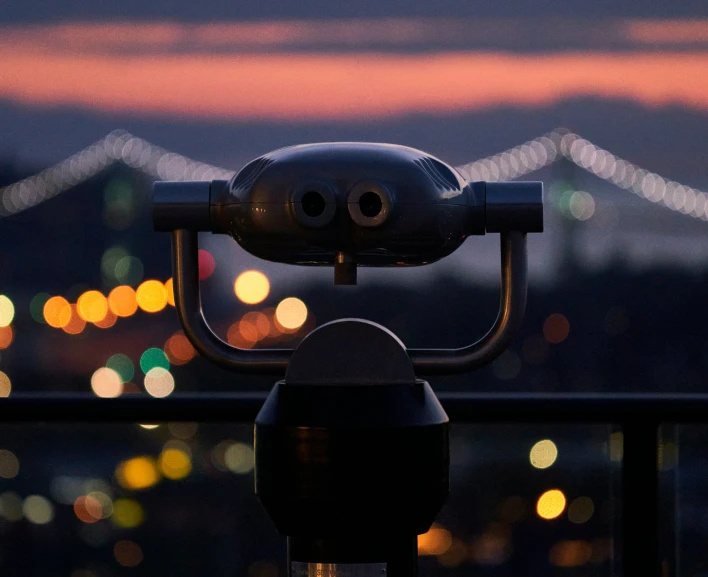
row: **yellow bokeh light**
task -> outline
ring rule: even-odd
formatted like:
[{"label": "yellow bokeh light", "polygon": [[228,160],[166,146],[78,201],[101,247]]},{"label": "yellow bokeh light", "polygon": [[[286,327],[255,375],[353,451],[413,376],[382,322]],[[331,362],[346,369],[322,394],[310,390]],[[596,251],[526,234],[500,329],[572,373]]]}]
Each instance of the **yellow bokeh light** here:
[{"label": "yellow bokeh light", "polygon": [[244,443],[232,443],[226,449],[223,456],[223,460],[226,467],[231,471],[238,474],[246,474],[254,469],[255,461],[254,451],[252,447]]},{"label": "yellow bokeh light", "polygon": [[566,498],[562,491],[558,489],[553,489],[545,492],[538,498],[536,509],[538,514],[541,518],[549,520],[554,519],[561,515],[565,509],[566,503]]},{"label": "yellow bokeh light", "polygon": [[275,319],[284,329],[293,331],[298,329],[306,322],[308,311],[304,302],[297,298],[293,297],[289,297],[280,302],[277,307],[275,313]]},{"label": "yellow bokeh light", "polygon": [[172,480],[177,480],[182,479],[188,476],[192,469],[192,463],[189,454],[177,448],[166,448],[161,454],[158,461],[158,465],[161,473],[165,477]]},{"label": "yellow bokeh light", "polygon": [[142,490],[151,487],[160,481],[160,476],[154,459],[143,456],[129,459],[119,464],[116,470],[116,478],[119,484],[125,489]]},{"label": "yellow bokeh light", "polygon": [[68,325],[71,320],[72,314],[71,307],[68,301],[62,297],[56,296],[48,299],[43,308],[43,312],[44,318],[48,325],[55,328],[62,328]]},{"label": "yellow bokeh light", "polygon": [[172,277],[165,282],[164,287],[165,287],[167,303],[172,306],[175,306],[174,285]]},{"label": "yellow bokeh light", "polygon": [[545,469],[553,465],[557,458],[558,454],[557,448],[554,442],[548,439],[544,439],[534,444],[530,451],[529,459],[532,466],[538,469]]},{"label": "yellow bokeh light", "polygon": [[140,284],[136,292],[137,303],[140,308],[146,312],[155,313],[164,309],[167,305],[167,292],[163,283],[157,280],[147,280]]},{"label": "yellow bokeh light", "polygon": [[123,383],[119,374],[115,371],[107,367],[102,367],[94,372],[91,379],[91,386],[93,391],[98,397],[105,398],[114,398],[120,396],[123,392]]},{"label": "yellow bokeh light", "polygon": [[429,531],[423,534],[418,536],[418,555],[440,555],[446,552],[452,546],[452,537],[449,531],[437,524],[433,524]]},{"label": "yellow bokeh light", "polygon": [[162,367],[155,367],[146,372],[144,383],[146,390],[152,397],[163,398],[169,395],[174,391],[175,385],[174,379],[170,372]]},{"label": "yellow bokeh light", "polygon": [[34,524],[41,525],[50,523],[54,518],[54,508],[51,502],[47,499],[39,495],[30,495],[24,500],[23,507],[23,514],[27,520]]},{"label": "yellow bokeh light", "polygon": [[8,297],[4,295],[0,295],[0,327],[5,327],[9,326],[12,322],[14,318],[15,313],[15,309],[13,303]]},{"label": "yellow bokeh light", "polygon": [[116,500],[113,506],[112,520],[115,525],[121,528],[135,528],[143,523],[145,516],[143,508],[138,502],[132,499],[123,498]]},{"label": "yellow bokeh light", "polygon": [[131,287],[127,285],[122,285],[113,289],[108,296],[108,304],[112,312],[119,317],[128,317],[132,315],[137,311],[138,305],[135,290]]},{"label": "yellow bokeh light", "polygon": [[270,282],[264,273],[256,270],[251,270],[241,273],[236,279],[234,285],[234,291],[238,299],[247,304],[257,304],[266,299],[270,291]]},{"label": "yellow bokeh light", "polygon": [[10,395],[12,388],[11,381],[7,374],[1,371],[0,372],[0,397],[7,397]]},{"label": "yellow bokeh light", "polygon": [[80,317],[85,321],[95,323],[102,321],[108,313],[108,302],[105,296],[98,291],[94,290],[84,292],[78,299],[77,304],[77,310]]}]

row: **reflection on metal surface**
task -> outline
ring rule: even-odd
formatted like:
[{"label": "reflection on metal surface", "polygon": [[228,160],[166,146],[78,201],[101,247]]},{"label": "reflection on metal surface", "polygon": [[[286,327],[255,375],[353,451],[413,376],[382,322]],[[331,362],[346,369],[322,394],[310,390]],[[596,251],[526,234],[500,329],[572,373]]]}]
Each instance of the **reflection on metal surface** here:
[{"label": "reflection on metal surface", "polygon": [[386,563],[359,563],[355,564],[333,563],[312,563],[298,562],[292,561],[290,575],[292,577],[381,577],[386,575],[387,571]]}]

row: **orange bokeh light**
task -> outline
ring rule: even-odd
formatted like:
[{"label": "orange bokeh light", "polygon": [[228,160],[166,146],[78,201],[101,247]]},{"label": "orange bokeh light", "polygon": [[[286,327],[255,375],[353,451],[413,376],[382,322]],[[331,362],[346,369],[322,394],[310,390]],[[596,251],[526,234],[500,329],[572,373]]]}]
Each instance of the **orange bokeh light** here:
[{"label": "orange bokeh light", "polygon": [[86,321],[79,315],[76,305],[72,304],[70,306],[71,315],[69,321],[66,325],[61,327],[66,333],[74,335],[81,333],[84,329],[86,325]]},{"label": "orange bokeh light", "polygon": [[101,320],[93,323],[98,327],[106,329],[114,326],[117,320],[117,317],[112,310],[108,309],[105,317]]},{"label": "orange bokeh light", "polygon": [[118,317],[128,317],[132,315],[137,311],[138,306],[135,289],[127,285],[121,285],[112,290],[108,297],[108,302],[110,310]]},{"label": "orange bokeh light", "polygon": [[246,340],[242,335],[240,329],[241,321],[237,321],[230,326],[227,333],[227,342],[231,345],[240,348],[245,349],[249,349],[253,347],[255,343],[255,341]]},{"label": "orange bokeh light", "polygon": [[173,278],[169,278],[165,283],[164,287],[165,286],[167,302],[170,306],[175,306],[174,285]]},{"label": "orange bokeh light", "polygon": [[543,326],[543,335],[549,343],[556,344],[563,342],[569,336],[570,325],[568,319],[563,315],[559,313],[554,313],[545,320]]},{"label": "orange bokeh light", "polygon": [[245,314],[242,319],[242,322],[246,322],[255,327],[257,334],[257,340],[265,338],[269,336],[271,328],[271,324],[266,315],[261,312],[252,311]]},{"label": "orange bokeh light", "polygon": [[62,328],[68,325],[72,317],[72,312],[71,307],[68,301],[62,297],[56,296],[48,299],[43,308],[43,312],[44,318],[47,324],[55,328]]},{"label": "orange bokeh light", "polygon": [[14,332],[12,326],[7,326],[5,327],[0,327],[0,350],[4,350],[10,346],[13,340],[14,336]]},{"label": "orange bokeh light", "polygon": [[157,280],[147,280],[140,284],[136,292],[137,303],[140,308],[146,312],[155,313],[164,309],[167,305],[167,292],[163,283]]},{"label": "orange bokeh light", "polygon": [[102,321],[106,316],[108,312],[108,303],[106,297],[98,291],[91,290],[83,293],[78,299],[77,304],[77,311],[80,317],[85,321],[94,323]]},{"label": "orange bokeh light", "polygon": [[78,497],[74,503],[74,512],[78,519],[87,524],[95,523],[102,518],[102,504],[94,497],[88,495]]},{"label": "orange bokeh light", "polygon": [[164,350],[170,362],[175,365],[183,365],[190,361],[196,355],[196,351],[185,335],[179,332],[170,337],[165,344]]}]

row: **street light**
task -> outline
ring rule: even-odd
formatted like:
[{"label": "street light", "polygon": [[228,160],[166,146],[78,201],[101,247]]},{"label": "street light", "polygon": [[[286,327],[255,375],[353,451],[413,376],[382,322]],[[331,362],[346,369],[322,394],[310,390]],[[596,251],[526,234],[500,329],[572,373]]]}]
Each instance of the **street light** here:
[{"label": "street light", "polygon": [[[449,472],[448,418],[423,375],[460,373],[485,365],[506,349],[522,320],[527,299],[526,234],[543,230],[542,184],[538,182],[489,183],[465,181],[453,168],[426,153],[402,146],[361,143],[325,143],[282,148],[250,162],[229,181],[154,183],[154,229],[172,232],[175,303],[186,335],[201,354],[223,368],[244,373],[285,374],[269,395],[255,422],[256,492],[281,534],[288,537],[288,573],[298,577],[409,576],[417,574],[417,535],[427,531],[447,497]],[[322,325],[307,336],[295,350],[242,350],[225,343],[213,333],[202,314],[199,289],[197,232],[228,234],[254,256],[281,263],[333,267],[335,284],[356,284],[357,266],[419,266],[439,260],[454,252],[471,234],[500,233],[502,270],[500,311],[492,329],[477,342],[459,349],[409,349],[388,329],[364,319],[343,319]]]}]

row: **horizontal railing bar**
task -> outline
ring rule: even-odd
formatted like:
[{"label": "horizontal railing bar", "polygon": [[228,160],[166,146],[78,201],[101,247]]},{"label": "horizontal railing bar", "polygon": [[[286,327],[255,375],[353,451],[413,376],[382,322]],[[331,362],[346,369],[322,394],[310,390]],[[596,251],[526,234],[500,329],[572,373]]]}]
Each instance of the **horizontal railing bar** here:
[{"label": "horizontal railing bar", "polygon": [[[439,392],[438,397],[453,423],[658,423],[708,423],[708,394],[636,393],[497,393]],[[177,421],[252,423],[267,395],[266,391],[243,393],[208,393],[178,394],[160,399],[141,394],[129,395],[111,399],[99,398],[85,394],[13,394],[9,397],[0,399],[0,423],[39,422],[68,422],[101,423],[122,422],[143,423]]]}]

